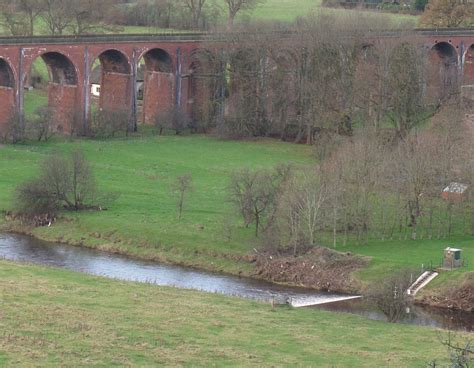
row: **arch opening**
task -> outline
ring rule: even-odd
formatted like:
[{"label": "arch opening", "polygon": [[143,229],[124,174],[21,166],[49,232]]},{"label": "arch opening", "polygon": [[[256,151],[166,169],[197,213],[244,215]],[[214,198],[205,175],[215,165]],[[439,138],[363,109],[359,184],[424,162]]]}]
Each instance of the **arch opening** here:
[{"label": "arch opening", "polygon": [[439,63],[443,63],[446,67],[450,67],[457,64],[457,53],[455,49],[452,45],[447,42],[440,42],[432,47],[431,52],[434,57],[431,58],[436,60]]},{"label": "arch opening", "polygon": [[161,49],[152,49],[145,53],[143,57],[147,71],[159,72],[164,73],[173,73],[173,62],[171,56],[165,50]]},{"label": "arch opening", "polygon": [[10,88],[14,88],[15,86],[15,80],[13,72],[10,66],[7,61],[1,58],[0,59],[0,86]]},{"label": "arch opening", "polygon": [[92,133],[103,131],[106,127],[111,126],[111,131],[106,134],[113,134],[120,131],[127,131],[130,127],[132,112],[131,105],[132,98],[131,93],[131,65],[127,56],[121,51],[114,49],[108,49],[103,51],[93,60],[89,77],[90,105],[88,113],[90,117]]},{"label": "arch opening", "polygon": [[176,84],[174,72],[174,65],[172,57],[166,50],[159,48],[155,48],[145,52],[139,62],[137,73],[136,86],[137,95],[138,99],[137,110],[141,116],[141,120],[143,124],[158,126],[161,132],[165,128],[172,128],[176,119],[183,120],[184,116],[181,110],[176,106],[175,95]]},{"label": "arch opening", "polygon": [[117,50],[112,49],[104,51],[100,54],[98,58],[103,72],[110,73],[130,74],[131,68],[127,58],[123,53]]},{"label": "arch opening", "polygon": [[[48,51],[36,57],[31,64],[28,73],[25,77],[24,86],[26,90],[24,93],[24,113],[27,120],[34,124],[41,122],[42,124],[46,123],[50,126],[49,130],[67,133],[77,132],[75,129],[79,122],[78,117],[78,113],[80,108],[77,100],[78,96],[78,77],[76,68],[73,62],[64,54],[54,51]],[[39,131],[42,129],[38,126]]]},{"label": "arch opening", "polygon": [[464,73],[463,84],[466,85],[474,85],[474,44],[468,48],[468,49],[465,54],[464,61]]},{"label": "arch opening", "polygon": [[191,54],[191,58],[189,66],[187,89],[188,94],[187,99],[187,105],[186,109],[191,121],[193,130],[200,132],[205,132],[210,128],[214,127],[216,123],[216,118],[219,111],[219,107],[223,106],[224,90],[219,87],[219,73],[217,63],[213,54],[207,50],[203,49],[197,49]]},{"label": "arch opening", "polygon": [[41,56],[45,64],[47,65],[50,77],[50,82],[58,84],[69,85],[77,85],[77,75],[76,70],[71,60],[64,55],[57,52],[46,52]]},{"label": "arch opening", "polygon": [[430,71],[429,72],[429,81],[428,96],[436,96],[443,99],[448,98],[452,95],[457,88],[459,80],[458,67],[458,57],[456,49],[452,45],[447,42],[439,42],[430,49],[429,56]]}]

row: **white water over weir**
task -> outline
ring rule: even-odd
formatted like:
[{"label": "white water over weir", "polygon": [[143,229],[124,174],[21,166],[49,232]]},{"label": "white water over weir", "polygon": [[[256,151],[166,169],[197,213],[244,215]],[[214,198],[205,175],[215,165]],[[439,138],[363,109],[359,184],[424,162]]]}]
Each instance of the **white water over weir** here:
[{"label": "white water over weir", "polygon": [[319,305],[331,303],[357,299],[361,298],[363,296],[333,296],[323,297],[317,296],[319,297],[306,296],[308,297],[299,297],[291,298],[290,305],[297,308],[299,307],[303,307]]}]

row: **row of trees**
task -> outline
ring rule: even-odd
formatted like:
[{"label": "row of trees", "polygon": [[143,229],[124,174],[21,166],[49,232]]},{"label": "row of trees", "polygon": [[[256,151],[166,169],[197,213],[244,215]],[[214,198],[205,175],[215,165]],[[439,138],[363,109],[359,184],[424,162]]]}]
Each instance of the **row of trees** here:
[{"label": "row of trees", "polygon": [[[31,36],[41,32],[42,33],[46,32],[52,35],[60,35],[66,33],[79,34],[83,34],[103,31],[107,29],[113,29],[112,15],[118,0],[103,0],[99,1],[89,0],[83,0],[79,1],[71,0],[0,0],[0,5],[2,9],[0,17],[0,23],[5,30],[10,34],[14,36]],[[41,27],[41,30],[36,29]]]},{"label": "row of trees", "polygon": [[264,0],[139,0],[121,8],[122,23],[129,25],[153,26],[154,27],[205,30],[218,27],[223,19],[227,16],[227,30],[233,29],[234,21],[238,13],[252,10],[259,4],[264,2]]},{"label": "row of trees", "polygon": [[[323,131],[328,131],[351,135],[355,126],[369,126],[377,132],[388,131],[397,138],[403,138],[410,130],[426,121],[459,92],[455,67],[447,62],[434,51],[428,52],[414,34],[408,31],[393,31],[382,37],[386,25],[361,17],[356,19],[321,15],[314,20],[301,21],[298,25],[288,28],[257,27],[246,32],[228,35],[226,39],[226,50],[213,56],[202,55],[201,65],[205,65],[200,84],[202,88],[225,91],[208,93],[210,97],[205,107],[207,119],[200,124],[210,124],[228,137],[271,136],[313,143]],[[225,114],[217,106],[222,103],[225,94]]]},{"label": "row of trees", "polygon": [[80,0],[0,0],[2,11],[0,17],[0,24],[10,34],[16,36],[31,36],[40,32],[46,32],[52,35],[71,34],[84,34],[118,30],[118,25],[133,25],[166,28],[195,29],[207,29],[217,26],[227,12],[228,28],[232,28],[236,16],[239,12],[253,9],[261,0],[158,0],[142,0],[131,2],[126,2],[119,0]]},{"label": "row of trees", "polygon": [[300,169],[296,167],[277,168],[272,172],[244,170],[233,175],[230,188],[231,197],[243,219],[245,225],[255,224],[256,235],[264,233],[263,241],[275,249],[290,248],[295,253],[322,242],[329,243],[331,238],[333,247],[343,244],[350,238],[365,243],[370,237],[381,240],[400,239],[439,238],[449,236],[454,233],[474,233],[474,212],[473,199],[467,197],[458,202],[441,199],[441,192],[451,182],[459,182],[469,185],[474,183],[474,161],[469,138],[464,138],[459,123],[450,123],[454,117],[450,116],[441,126],[421,132],[413,132],[397,143],[388,145],[380,138],[365,130],[350,138],[326,143],[327,154],[316,167]]}]

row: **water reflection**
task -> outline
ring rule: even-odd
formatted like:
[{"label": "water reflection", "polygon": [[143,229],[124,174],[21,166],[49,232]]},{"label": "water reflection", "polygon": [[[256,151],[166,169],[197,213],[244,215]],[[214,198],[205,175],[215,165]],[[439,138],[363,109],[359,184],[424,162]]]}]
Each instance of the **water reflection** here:
[{"label": "water reflection", "polygon": [[[312,290],[281,286],[266,282],[250,279],[210,273],[183,267],[162,264],[131,259],[123,256],[102,252],[91,249],[60,244],[52,244],[28,237],[10,234],[0,234],[0,257],[15,261],[28,262],[64,268],[90,274],[125,280],[154,283],[162,285],[220,293],[259,300],[268,300],[275,299],[282,301],[289,298],[302,300],[307,299],[323,302],[341,296],[333,293],[316,292]],[[405,316],[404,323],[447,328],[473,330],[474,320],[473,314],[440,310],[436,309],[415,307]],[[325,310],[354,313],[373,319],[385,320],[384,316],[363,300],[352,300],[327,304],[317,307]]]}]

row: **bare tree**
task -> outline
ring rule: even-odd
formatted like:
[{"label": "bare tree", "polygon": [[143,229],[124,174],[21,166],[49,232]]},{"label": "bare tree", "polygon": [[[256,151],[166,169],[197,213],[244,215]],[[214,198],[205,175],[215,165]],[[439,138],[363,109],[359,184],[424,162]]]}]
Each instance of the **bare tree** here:
[{"label": "bare tree", "polygon": [[227,30],[231,31],[233,27],[235,18],[240,11],[244,11],[254,9],[258,4],[263,2],[263,0],[224,0],[225,4],[226,4],[228,9],[228,13]]},{"label": "bare tree", "polygon": [[126,109],[102,109],[94,113],[93,117],[91,133],[94,137],[101,138],[107,138],[114,137],[116,134],[123,133],[127,136],[129,131],[130,115],[130,111]]},{"label": "bare tree", "polygon": [[[453,335],[451,331],[449,331],[446,338],[442,338],[441,334],[439,338],[442,345],[448,349],[449,361],[449,366],[453,368],[467,368],[471,367],[474,362],[474,349],[472,341],[469,340],[465,341],[459,341],[460,339]],[[438,364],[436,360],[429,363],[427,367],[434,368],[440,368],[446,366],[443,364]]]},{"label": "bare tree", "polygon": [[295,172],[287,182],[278,202],[279,209],[278,214],[282,218],[286,229],[282,233],[289,233],[289,242],[293,249],[293,253],[296,254],[300,246],[312,246],[316,244],[318,229],[322,228],[324,221],[329,189],[323,177],[310,169],[299,172]]},{"label": "bare tree", "polygon": [[43,0],[44,4],[44,11],[41,16],[45,23],[51,35],[61,35],[71,26],[72,20],[70,11],[71,1],[57,0]]},{"label": "bare tree", "polygon": [[181,108],[177,106],[172,106],[174,107],[169,108],[164,111],[159,113],[154,116],[154,124],[158,131],[161,136],[162,132],[166,129],[174,130],[175,134],[179,135],[185,131],[190,125],[189,119],[185,111]]},{"label": "bare tree", "polygon": [[30,213],[37,215],[45,212],[50,213],[54,213],[63,208],[76,211],[87,208],[94,208],[92,202],[95,198],[96,193],[94,176],[89,164],[81,152],[75,151],[69,157],[61,154],[54,154],[47,158],[42,164],[40,168],[40,176],[20,185],[17,189],[17,207],[20,212]]},{"label": "bare tree", "polygon": [[39,141],[43,140],[47,141],[53,136],[54,132],[54,110],[47,106],[38,108],[35,112],[36,116],[37,117],[27,122],[28,124],[29,132]]},{"label": "bare tree", "polygon": [[261,225],[265,227],[273,220],[275,214],[277,197],[283,184],[289,177],[291,170],[291,166],[287,165],[280,165],[273,171],[257,171],[253,172],[248,169],[246,169],[232,173],[229,189],[231,201],[235,204],[243,218],[246,227],[255,222],[255,236],[258,237]]},{"label": "bare tree", "polygon": [[200,28],[199,27],[204,5],[206,4],[206,0],[183,0],[183,2],[187,9],[190,11],[192,18],[193,27],[196,29]]},{"label": "bare tree", "polygon": [[464,26],[472,26],[474,23],[474,6],[470,1],[456,0],[430,0],[427,5],[424,12],[421,17],[420,22],[424,25],[429,27],[444,28],[450,28]]},{"label": "bare tree", "polygon": [[369,297],[387,318],[389,322],[394,322],[398,321],[409,306],[411,302],[410,297],[406,294],[406,290],[411,286],[413,271],[408,269],[404,269],[378,282],[372,286]]},{"label": "bare tree", "polygon": [[181,220],[183,208],[185,203],[186,195],[193,190],[192,177],[193,176],[189,173],[176,177],[174,184],[173,185],[173,189],[177,197],[177,202],[176,202],[178,213],[178,220]]},{"label": "bare tree", "polygon": [[2,10],[1,20],[0,24],[6,28],[13,35],[24,35],[33,36],[34,32],[35,22],[43,10],[44,9],[42,0],[1,0],[0,3]]},{"label": "bare tree", "polygon": [[5,126],[0,129],[0,138],[5,142],[14,144],[22,142],[26,139],[26,133],[25,126],[20,117],[17,113],[13,113],[9,118]]}]

